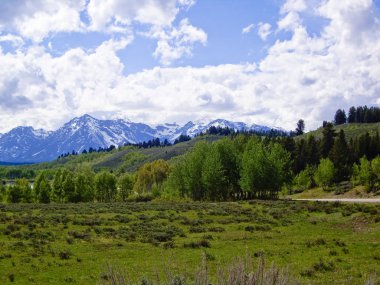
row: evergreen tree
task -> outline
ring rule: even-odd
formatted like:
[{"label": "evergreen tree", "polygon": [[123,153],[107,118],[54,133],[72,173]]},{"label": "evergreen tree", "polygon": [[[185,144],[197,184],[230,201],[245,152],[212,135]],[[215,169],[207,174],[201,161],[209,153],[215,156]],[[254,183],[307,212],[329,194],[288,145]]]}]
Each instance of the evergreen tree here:
[{"label": "evergreen tree", "polygon": [[328,157],[329,154],[334,144],[334,138],[336,135],[335,131],[333,128],[333,124],[331,123],[327,123],[323,129],[322,133],[323,135],[321,142],[321,148],[320,146],[321,152],[321,156],[324,158]]},{"label": "evergreen tree", "polygon": [[356,123],[356,109],[353,105],[349,110],[348,119],[348,123]]},{"label": "evergreen tree", "polygon": [[347,122],[347,119],[345,111],[341,109],[338,109],[336,112],[334,119],[334,121],[335,125],[339,125],[344,124]]},{"label": "evergreen tree", "polygon": [[294,172],[297,173],[298,173],[305,168],[308,162],[308,152],[306,142],[304,138],[302,138],[296,142],[295,154],[294,163]]},{"label": "evergreen tree", "polygon": [[304,132],[305,127],[305,123],[303,119],[301,119],[297,122],[297,126],[295,132],[296,135],[302,135]]},{"label": "evergreen tree", "polygon": [[329,157],[334,164],[334,166],[336,170],[336,179],[337,181],[341,181],[349,178],[350,172],[350,152],[346,141],[345,134],[343,130],[340,130],[339,135],[335,138],[333,147],[330,153]]},{"label": "evergreen tree", "polygon": [[312,135],[310,135],[307,140],[306,149],[306,157],[307,163],[311,165],[311,166],[315,166],[318,164],[319,160],[319,153],[318,144],[314,136]]}]

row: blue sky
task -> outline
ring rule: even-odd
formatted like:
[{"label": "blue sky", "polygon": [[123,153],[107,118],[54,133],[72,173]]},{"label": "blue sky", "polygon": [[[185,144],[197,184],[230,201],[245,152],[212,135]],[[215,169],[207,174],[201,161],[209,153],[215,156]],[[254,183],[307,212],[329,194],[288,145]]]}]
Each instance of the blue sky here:
[{"label": "blue sky", "polygon": [[102,118],[121,118],[153,124],[175,121],[181,123],[191,120],[222,118],[292,129],[299,118],[304,118],[308,129],[318,127],[322,121],[331,119],[337,108],[348,108],[353,105],[379,105],[380,99],[380,0],[238,0],[151,0],[69,0],[65,1],[43,0],[2,0],[0,4],[0,63],[3,67],[0,73],[0,133],[20,125],[31,125],[37,128],[54,129],[73,117],[87,113]]},{"label": "blue sky", "polygon": [[[261,22],[275,25],[281,6],[282,1],[274,0],[264,1],[240,0],[242,1],[214,0],[206,0],[198,2],[191,7],[180,11],[172,24],[177,26],[182,19],[188,19],[191,24],[207,32],[207,45],[195,44],[192,56],[186,56],[177,61],[172,62],[169,66],[188,66],[201,67],[206,65],[235,64],[258,61],[266,55],[266,49],[278,38],[286,38],[286,33],[280,33],[273,37],[269,37],[267,41],[263,41],[257,34],[257,27],[253,28],[249,34],[242,34],[242,29],[252,24]],[[136,33],[133,43],[117,53],[125,66],[125,75],[160,65],[159,61],[152,56],[156,47],[156,41]],[[57,34],[44,40],[43,44],[48,47],[49,41],[54,48],[53,53],[58,55],[71,48],[78,47],[86,49],[94,49],[107,39],[119,36],[116,33],[112,35],[97,32],[93,32],[85,35],[79,32]],[[148,30],[149,26],[137,24],[133,27],[139,32]],[[84,11],[82,16],[83,22],[89,23],[88,17]]]}]

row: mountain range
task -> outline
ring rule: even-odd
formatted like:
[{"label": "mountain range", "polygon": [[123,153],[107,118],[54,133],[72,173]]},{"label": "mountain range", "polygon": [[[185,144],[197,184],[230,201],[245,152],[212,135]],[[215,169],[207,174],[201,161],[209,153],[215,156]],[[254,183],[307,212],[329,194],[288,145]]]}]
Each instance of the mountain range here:
[{"label": "mountain range", "polygon": [[6,133],[0,135],[0,161],[10,163],[32,163],[55,160],[60,154],[75,151],[80,152],[91,147],[97,149],[100,147],[107,148],[111,145],[119,146],[128,143],[137,143],[150,140],[156,138],[172,142],[182,134],[192,137],[208,129],[213,126],[218,127],[227,127],[235,130],[256,131],[269,131],[272,129],[279,129],[254,124],[250,125],[240,122],[235,122],[219,119],[208,122],[199,121],[195,122],[190,121],[184,125],[180,125],[175,123],[159,125],[154,127],[141,123],[136,123],[119,119],[115,120],[100,120],[86,114],[80,117],[74,118],[55,131],[47,131],[40,129],[35,129],[29,126],[25,127],[17,127]]}]

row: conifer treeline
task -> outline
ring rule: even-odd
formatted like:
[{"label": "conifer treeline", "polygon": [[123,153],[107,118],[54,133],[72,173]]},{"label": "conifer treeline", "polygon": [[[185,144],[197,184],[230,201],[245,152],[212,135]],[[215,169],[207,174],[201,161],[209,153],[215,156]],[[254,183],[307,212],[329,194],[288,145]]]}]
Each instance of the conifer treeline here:
[{"label": "conifer treeline", "polygon": [[335,114],[334,121],[335,125],[339,125],[347,123],[375,123],[380,122],[380,108],[378,107],[372,107],[368,108],[367,106],[362,106],[356,107],[352,106],[348,111],[348,113],[347,113],[342,109],[338,109]]},{"label": "conifer treeline", "polygon": [[291,155],[293,163],[293,173],[297,174],[303,170],[308,166],[317,166],[321,159],[326,158],[330,159],[334,164],[339,173],[336,177],[336,181],[338,182],[349,178],[352,165],[359,162],[360,158],[364,156],[370,160],[380,154],[380,140],[378,132],[371,136],[368,132],[348,141],[343,130],[338,133],[334,130],[332,123],[327,123],[324,127],[322,133],[322,138],[318,140],[312,135],[308,135],[307,137],[295,139],[291,137],[279,138],[274,139],[279,142]]}]

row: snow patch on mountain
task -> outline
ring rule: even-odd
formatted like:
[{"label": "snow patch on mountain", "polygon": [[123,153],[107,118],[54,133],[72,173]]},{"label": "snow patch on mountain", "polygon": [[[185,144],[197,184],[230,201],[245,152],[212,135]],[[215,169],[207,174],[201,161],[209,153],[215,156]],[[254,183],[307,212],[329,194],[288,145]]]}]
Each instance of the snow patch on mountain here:
[{"label": "snow patch on mountain", "polygon": [[113,120],[100,120],[86,114],[80,117],[74,118],[55,131],[47,131],[30,127],[18,127],[5,134],[0,134],[0,161],[7,162],[38,162],[54,160],[61,154],[74,151],[81,152],[85,149],[87,150],[91,147],[95,149],[100,147],[107,148],[111,145],[119,146],[128,143],[137,143],[158,138],[162,141],[166,139],[170,142],[174,142],[180,135],[187,135],[192,137],[206,131],[212,126],[224,128],[228,127],[237,131],[247,131],[251,130],[258,131],[269,131],[272,129],[282,130],[279,128],[273,128],[257,125],[248,125],[242,122],[233,122],[222,119],[218,119],[210,121],[200,120],[194,122],[190,121],[183,125],[175,123],[167,123],[154,126],[150,126],[146,124],[127,121],[121,119]]}]

